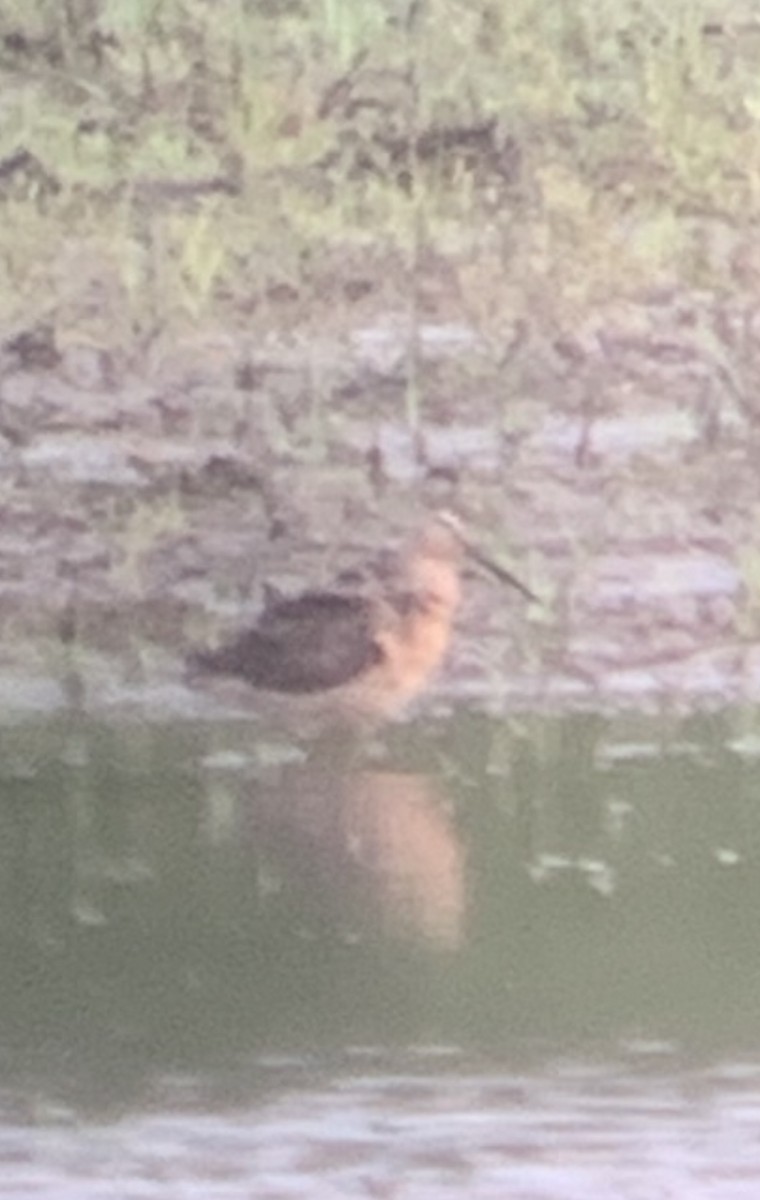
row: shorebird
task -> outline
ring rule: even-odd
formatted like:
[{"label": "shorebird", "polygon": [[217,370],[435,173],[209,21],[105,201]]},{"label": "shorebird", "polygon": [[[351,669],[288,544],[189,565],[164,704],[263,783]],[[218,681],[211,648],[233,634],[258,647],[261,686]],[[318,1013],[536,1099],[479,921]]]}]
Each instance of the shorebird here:
[{"label": "shorebird", "polygon": [[297,727],[300,722],[307,726],[371,727],[402,709],[422,689],[441,662],[450,641],[452,623],[461,598],[461,571],[464,559],[469,557],[530,600],[537,598],[520,580],[479,551],[467,538],[458,519],[447,513],[432,516],[380,577],[350,586],[339,582],[330,590],[309,590],[288,599],[270,590],[257,624],[214,650],[196,652],[188,659],[193,682],[200,676],[224,677],[243,682],[255,709]]}]

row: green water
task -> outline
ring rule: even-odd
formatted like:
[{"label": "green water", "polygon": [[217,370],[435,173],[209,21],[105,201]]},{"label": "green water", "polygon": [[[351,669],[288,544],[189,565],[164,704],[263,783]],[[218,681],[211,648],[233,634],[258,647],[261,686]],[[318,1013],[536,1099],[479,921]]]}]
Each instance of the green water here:
[{"label": "green water", "polygon": [[472,715],[445,723],[398,729],[370,756],[347,765],[277,764],[249,727],[69,724],[61,721],[16,726],[0,731],[0,1053],[7,1104],[29,1093],[100,1113],[134,1107],[159,1074],[178,1071],[209,1079],[268,1055],[330,1054],[364,1045],[392,1052],[400,1047],[453,1046],[466,1055],[528,1058],[544,1050],[581,1053],[637,1041],[675,1044],[691,1056],[749,1052],[760,1043],[760,761],[734,715],[671,721],[514,718],[501,723]]}]

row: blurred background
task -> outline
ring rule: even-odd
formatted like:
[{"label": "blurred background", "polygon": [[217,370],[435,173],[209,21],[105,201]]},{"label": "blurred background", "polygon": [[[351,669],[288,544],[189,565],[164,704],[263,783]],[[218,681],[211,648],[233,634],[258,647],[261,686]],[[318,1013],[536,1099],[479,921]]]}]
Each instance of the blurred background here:
[{"label": "blurred background", "polygon": [[[754,3],[632,0],[360,0],[2,0],[0,29],[0,1195],[77,1196],[443,1196],[752,1198],[758,1193],[760,1116],[758,903],[760,624],[760,306],[760,20]],[[250,715],[197,695],[184,683],[185,656],[254,618],[271,583],[288,593],[322,584],[388,546],[441,506],[460,512],[477,544],[514,568],[543,600],[530,608],[483,579],[465,578],[465,601],[445,670],[411,711],[341,766],[269,739]]]}]

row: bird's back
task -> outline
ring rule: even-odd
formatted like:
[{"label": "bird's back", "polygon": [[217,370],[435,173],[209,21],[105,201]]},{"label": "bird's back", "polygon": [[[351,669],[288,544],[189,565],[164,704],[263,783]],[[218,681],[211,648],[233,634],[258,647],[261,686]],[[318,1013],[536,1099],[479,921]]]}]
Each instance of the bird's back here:
[{"label": "bird's back", "polygon": [[240,677],[253,687],[269,691],[306,695],[340,687],[378,664],[382,653],[374,637],[375,625],[372,603],[363,596],[314,591],[289,599],[279,599],[265,608],[257,625],[216,650],[195,655],[193,665],[200,670]]}]

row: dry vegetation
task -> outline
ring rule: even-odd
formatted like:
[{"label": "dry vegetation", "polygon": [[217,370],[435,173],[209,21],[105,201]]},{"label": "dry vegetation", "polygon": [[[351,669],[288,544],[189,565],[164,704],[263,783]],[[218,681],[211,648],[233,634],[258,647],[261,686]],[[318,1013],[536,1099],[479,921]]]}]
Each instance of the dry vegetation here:
[{"label": "dry vegetation", "polygon": [[216,318],[229,322],[329,319],[366,299],[406,305],[412,314],[456,311],[496,340],[508,337],[521,317],[561,332],[605,299],[656,285],[729,289],[754,284],[758,268],[754,234],[760,173],[760,98],[756,73],[760,28],[751,8],[697,0],[605,0],[556,1],[370,0],[223,0],[39,0],[33,5],[6,0],[0,9],[0,66],[4,114],[0,134],[0,257],[6,284],[0,295],[0,319],[7,329],[52,320],[59,343],[84,342],[131,354],[159,335]]}]

